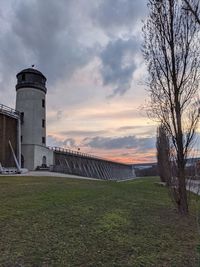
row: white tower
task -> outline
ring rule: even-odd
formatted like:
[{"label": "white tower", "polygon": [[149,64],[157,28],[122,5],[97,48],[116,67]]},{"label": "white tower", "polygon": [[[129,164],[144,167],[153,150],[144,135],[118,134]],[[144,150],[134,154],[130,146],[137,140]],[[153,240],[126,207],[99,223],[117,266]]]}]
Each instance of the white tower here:
[{"label": "white tower", "polygon": [[41,72],[37,70],[32,68],[27,69],[23,70],[17,74],[16,97],[16,110],[21,111],[21,133],[22,155],[22,166],[30,170],[34,170],[38,167],[44,167],[53,164],[53,157],[52,153],[46,146],[46,91],[47,93],[46,84],[46,78]]}]

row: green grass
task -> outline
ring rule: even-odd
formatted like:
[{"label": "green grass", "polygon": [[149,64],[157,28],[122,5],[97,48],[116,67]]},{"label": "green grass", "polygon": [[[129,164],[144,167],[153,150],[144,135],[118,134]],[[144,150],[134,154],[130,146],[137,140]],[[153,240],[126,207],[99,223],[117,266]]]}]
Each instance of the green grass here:
[{"label": "green grass", "polygon": [[182,218],[176,212],[168,197],[167,189],[154,184],[155,178],[143,179],[121,183],[44,177],[0,177],[0,266],[11,267],[18,266],[46,266],[69,266],[96,267],[100,266],[117,267],[146,267],[150,266],[161,267],[183,267],[198,266],[198,260],[197,249],[199,242],[196,226],[195,217]]}]

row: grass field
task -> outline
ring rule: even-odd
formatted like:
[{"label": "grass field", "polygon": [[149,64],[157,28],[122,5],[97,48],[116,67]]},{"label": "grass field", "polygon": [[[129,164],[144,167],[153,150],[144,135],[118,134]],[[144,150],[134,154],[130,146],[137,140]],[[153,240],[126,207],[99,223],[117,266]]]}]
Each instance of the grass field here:
[{"label": "grass field", "polygon": [[94,267],[103,266],[138,267],[147,266],[163,267],[167,266],[182,267],[198,266],[198,259],[197,248],[199,241],[195,218],[192,214],[189,218],[181,218],[176,212],[168,197],[166,189],[154,184],[155,178],[143,179],[121,183],[58,178],[36,177],[0,177],[0,266],[10,267],[31,266],[53,266],[66,267],[71,266]]}]

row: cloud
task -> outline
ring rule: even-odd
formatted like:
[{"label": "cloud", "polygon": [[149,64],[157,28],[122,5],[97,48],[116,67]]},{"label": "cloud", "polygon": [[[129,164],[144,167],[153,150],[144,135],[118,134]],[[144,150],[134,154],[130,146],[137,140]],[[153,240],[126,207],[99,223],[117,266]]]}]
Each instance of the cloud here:
[{"label": "cloud", "polygon": [[109,137],[102,137],[96,136],[98,137],[89,138],[85,138],[83,141],[84,145],[87,146],[94,148],[110,150],[117,149],[135,149],[145,151],[155,148],[155,139],[154,137],[144,138],[139,138],[135,136],[113,137],[115,138]]},{"label": "cloud", "polygon": [[98,137],[100,136],[92,137],[88,137],[83,139],[79,142],[74,138],[61,139],[53,135],[49,135],[47,138],[47,142],[49,146],[54,147],[61,147],[74,150],[81,148],[81,151],[87,153],[117,161],[130,163],[139,161],[143,162],[147,161],[147,162],[155,160],[155,137],[141,138],[134,136],[110,137]]},{"label": "cloud", "polygon": [[62,110],[58,110],[56,115],[56,119],[59,120],[61,120],[63,115],[63,111]]},{"label": "cloud", "polygon": [[[121,39],[116,36],[115,41],[110,37],[106,37],[106,28],[99,28],[97,24],[103,26],[102,22],[107,21],[108,25],[115,24],[117,29],[121,24],[126,25],[129,20],[133,21],[138,18],[138,14],[142,14],[143,6],[139,1],[117,0],[113,1],[109,0],[85,1],[61,0],[57,1],[53,0],[43,1],[39,0],[19,1],[10,0],[3,4],[3,10],[0,15],[0,83],[1,89],[0,96],[7,104],[13,93],[16,80],[15,76],[17,72],[24,68],[29,67],[33,64],[47,76],[49,86],[48,89],[53,91],[58,81],[62,84],[63,80],[69,80],[76,71],[86,66],[96,57],[100,56],[103,65],[101,70],[104,84],[114,86],[114,94],[123,94],[130,86],[131,75],[136,66],[127,62],[128,54],[133,50],[130,46],[134,41]],[[110,61],[113,55],[117,58],[114,63]],[[96,13],[96,19],[99,23],[94,23],[95,17]],[[117,52],[112,54],[112,48]],[[7,94],[1,93],[6,90]]]},{"label": "cloud", "polygon": [[[136,107],[143,95],[139,87],[133,85],[137,83],[138,72],[143,77],[143,69],[138,59],[140,42],[139,25],[141,19],[144,15],[146,0],[97,0],[93,1],[87,0],[48,0],[44,1],[38,0],[7,0],[2,2],[0,14],[0,98],[2,103],[13,107],[17,72],[34,64],[47,78],[48,97],[47,110],[47,119],[49,135],[46,142],[51,146],[69,147],[73,149],[80,147],[90,153],[100,154],[106,157],[110,152],[110,157],[120,155],[124,147],[132,153],[129,148],[148,145],[148,140],[139,141],[137,128],[129,125],[143,124],[144,111],[139,111]],[[113,99],[105,99],[108,94],[111,98],[116,95],[121,97]],[[119,135],[132,135],[129,137],[106,137]],[[127,127],[131,128],[117,129],[121,126]],[[114,147],[120,147],[118,151]],[[134,87],[134,91],[129,89]],[[111,151],[107,150],[111,146]]]},{"label": "cloud", "polygon": [[47,145],[51,147],[62,147],[63,145],[63,141],[59,139],[52,135],[48,135],[47,138]]},{"label": "cloud", "polygon": [[63,141],[63,146],[69,148],[73,148],[77,147],[77,145],[75,139],[71,138],[68,138]]},{"label": "cloud", "polygon": [[140,110],[132,108],[128,109],[126,109],[125,107],[122,109],[113,111],[101,110],[100,111],[98,110],[94,111],[93,109],[89,114],[89,112],[80,116],[84,119],[95,119],[95,118],[99,120],[99,119],[110,120],[128,119],[139,118],[145,118],[147,117],[146,112],[145,110]]},{"label": "cloud", "polygon": [[90,130],[92,131],[86,130],[75,130],[73,131],[61,131],[60,134],[63,135],[71,136],[75,137],[84,136],[93,136],[101,134],[104,134],[108,132],[104,130],[94,131]]},{"label": "cloud", "polygon": [[[46,75],[52,88],[57,81],[67,77],[69,78],[75,71],[88,63],[94,55],[95,47],[92,48],[88,42],[81,42],[82,27],[85,22],[84,12],[79,11],[80,5],[71,0],[61,0],[57,1],[53,0],[44,1],[38,0],[34,0],[24,1],[20,0],[12,4],[11,12],[7,11],[9,18],[8,23],[6,16],[1,16],[0,37],[0,74],[1,87],[6,89],[9,84],[5,85],[5,81],[9,81],[11,76],[14,85],[15,74],[23,68],[29,67],[33,64]],[[83,16],[76,16],[79,12]]]},{"label": "cloud", "polygon": [[64,140],[61,140],[61,139],[57,137],[52,135],[48,135],[47,138],[47,142],[48,146],[53,147],[60,147],[73,149],[77,147],[76,140],[72,138],[68,138]]},{"label": "cloud", "polygon": [[[53,107],[52,109],[48,110],[47,117],[47,121],[48,125],[62,124],[60,123],[62,123],[62,119],[65,118],[65,119],[68,118],[68,114],[63,110],[59,109],[57,110],[57,109]],[[59,108],[59,104],[58,107]]]},{"label": "cloud", "polygon": [[133,126],[126,126],[120,127],[116,130],[122,133],[123,132],[127,134],[127,132],[131,132],[138,136],[143,137],[143,138],[155,136],[156,132],[157,125],[137,125]]},{"label": "cloud", "polygon": [[135,126],[126,126],[120,127],[116,130],[121,131],[133,130],[137,129],[146,128],[146,126],[137,125]]},{"label": "cloud", "polygon": [[113,34],[115,30],[119,31],[119,28],[123,28],[127,31],[133,29],[136,25],[141,19],[144,15],[146,10],[146,1],[144,0],[101,0],[97,2],[99,3],[96,7],[93,12],[93,17],[96,23],[106,30],[109,34]]},{"label": "cloud", "polygon": [[21,2],[16,11],[16,14],[13,25],[13,31],[20,39],[23,45],[29,52],[33,54],[33,59],[38,66],[46,73],[48,73],[49,79],[52,82],[63,76],[69,76],[73,73],[75,69],[84,65],[91,59],[91,50],[79,42],[78,35],[79,27],[75,27],[74,18],[75,12],[79,12],[78,5],[75,8],[72,0],[62,0],[56,1],[52,0],[44,1],[37,0],[33,1]]},{"label": "cloud", "polygon": [[123,95],[131,86],[133,72],[136,70],[137,66],[135,62],[134,58],[138,52],[139,48],[139,44],[137,40],[131,38],[126,40],[119,38],[120,39],[110,41],[100,54],[101,62],[102,60],[101,74],[103,79],[103,83],[105,86],[108,85],[115,87],[110,97],[117,95]]}]

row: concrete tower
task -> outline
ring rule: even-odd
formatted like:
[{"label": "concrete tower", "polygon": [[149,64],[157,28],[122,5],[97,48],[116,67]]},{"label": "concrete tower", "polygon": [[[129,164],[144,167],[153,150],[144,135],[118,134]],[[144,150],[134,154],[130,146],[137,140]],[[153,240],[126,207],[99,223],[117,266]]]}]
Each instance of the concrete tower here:
[{"label": "concrete tower", "polygon": [[46,78],[41,72],[37,70],[32,68],[27,69],[23,70],[17,74],[16,97],[16,110],[21,112],[21,133],[22,155],[22,166],[30,170],[34,170],[38,167],[51,165],[53,162],[53,155],[51,151],[46,147],[46,91],[47,93],[46,84]]}]

